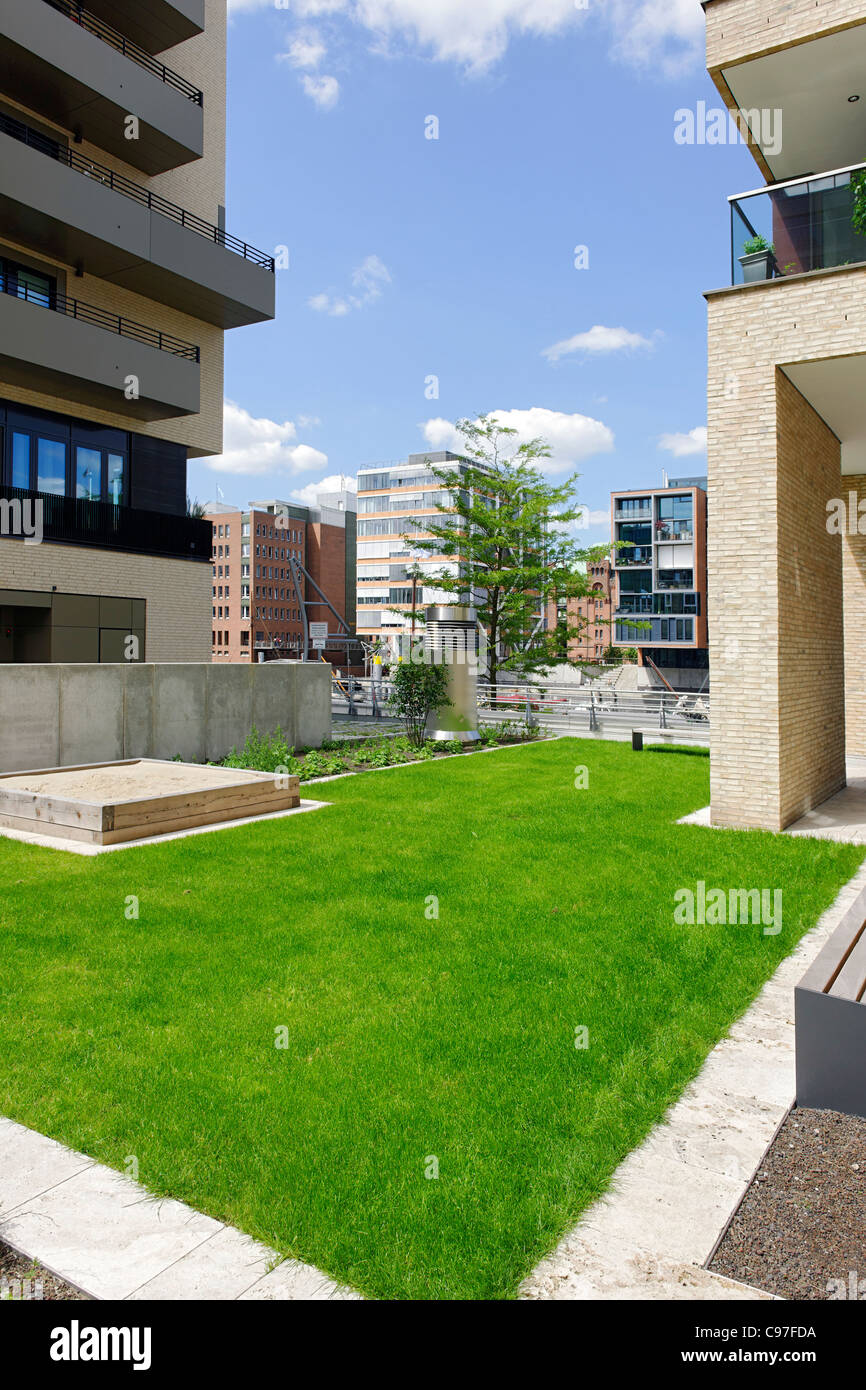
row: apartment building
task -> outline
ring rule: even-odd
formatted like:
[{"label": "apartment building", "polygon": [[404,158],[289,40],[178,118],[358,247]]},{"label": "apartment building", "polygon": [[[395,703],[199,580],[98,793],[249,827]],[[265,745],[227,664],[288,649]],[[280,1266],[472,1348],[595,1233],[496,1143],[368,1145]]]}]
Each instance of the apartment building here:
[{"label": "apartment building", "polygon": [[405,463],[383,464],[360,469],[357,478],[358,533],[357,552],[357,632],[362,641],[391,645],[396,656],[396,639],[410,631],[413,596],[416,608],[448,602],[444,591],[424,586],[424,573],[458,573],[459,559],[444,562],[440,556],[412,545],[413,536],[430,538],[424,523],[439,524],[443,518],[436,505],[450,506],[452,498],[431,469],[433,465],[463,474],[473,465],[452,452],[440,451],[426,454],[410,454]]},{"label": "apartment building", "polygon": [[[225,0],[5,0],[0,15],[0,661],[208,660],[210,656],[211,528],[187,513],[187,459],[222,452],[223,333],[274,317],[274,260],[225,230]],[[31,519],[31,537],[22,535],[24,517]]]},{"label": "apartment building", "polygon": [[328,602],[353,637],[355,622],[355,494],[347,488],[340,493],[319,493],[314,508],[275,499],[251,502],[247,511],[217,502],[206,503],[204,515],[212,530],[211,656],[217,662],[246,662],[276,658],[302,659],[305,652],[305,622],[328,622],[328,640],[323,656],[341,666],[347,664],[345,635]]},{"label": "apartment building", "polygon": [[613,592],[613,646],[637,649],[639,664],[662,672],[664,679],[676,687],[689,688],[705,684],[708,672],[706,543],[707,539],[707,497],[704,478],[667,479],[661,488],[611,493]]},{"label": "apartment building", "polygon": [[707,66],[722,100],[732,113],[745,112],[759,186],[729,197],[731,255],[729,281],[708,292],[708,451],[710,634],[713,698],[711,733],[711,814],[714,824],[780,829],[845,786],[845,752],[866,754],[866,695],[860,658],[866,629],[866,522],[858,522],[866,481],[866,2],[858,0],[706,0]]}]

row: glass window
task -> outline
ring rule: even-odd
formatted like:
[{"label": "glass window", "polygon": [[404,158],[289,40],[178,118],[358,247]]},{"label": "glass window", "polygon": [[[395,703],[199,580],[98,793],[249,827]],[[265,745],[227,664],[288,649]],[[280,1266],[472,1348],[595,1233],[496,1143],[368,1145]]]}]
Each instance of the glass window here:
[{"label": "glass window", "polygon": [[101,496],[101,472],[102,456],[100,450],[77,446],[76,451],[76,476],[75,497],[93,500],[99,500]]},{"label": "glass window", "polygon": [[49,277],[39,274],[24,267],[19,266],[16,271],[17,281],[17,297],[25,299],[30,303],[34,303],[44,307],[50,307],[52,286],[53,282]]},{"label": "glass window", "polygon": [[63,442],[40,437],[37,442],[37,491],[62,496],[66,490],[66,446]]},{"label": "glass window", "polygon": [[30,436],[20,433],[13,433],[12,442],[12,486],[18,488],[29,489],[31,485],[30,464]]},{"label": "glass window", "polygon": [[107,490],[109,499],[116,505],[122,505],[124,498],[124,481],[125,461],[123,455],[109,453],[107,468]]}]

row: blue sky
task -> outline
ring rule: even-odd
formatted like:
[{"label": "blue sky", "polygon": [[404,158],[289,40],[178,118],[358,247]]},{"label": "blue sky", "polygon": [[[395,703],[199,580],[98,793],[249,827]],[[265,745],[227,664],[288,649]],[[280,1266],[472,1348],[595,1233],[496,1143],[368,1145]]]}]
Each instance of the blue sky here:
[{"label": "blue sky", "polygon": [[[266,249],[289,247],[290,265],[278,273],[276,322],[233,331],[226,340],[227,449],[221,459],[190,463],[190,493],[237,503],[264,496],[307,496],[319,481],[370,463],[449,444],[449,426],[462,415],[496,410],[526,433],[548,433],[557,450],[550,476],[580,471],[580,501],[606,516],[610,489],[657,483],[663,466],[675,475],[704,472],[705,454],[684,452],[687,435],[705,426],[705,306],[701,291],[728,282],[727,195],[762,182],[745,146],[676,144],[674,112],[720,101],[702,66],[702,13],[697,0],[590,0],[586,11],[565,0],[407,0],[229,0],[228,230]],[[576,246],[587,247],[588,269],[573,265]],[[429,116],[439,119],[438,140],[424,138]],[[438,377],[438,400],[424,395],[432,376]],[[599,523],[586,539],[608,534]]]}]

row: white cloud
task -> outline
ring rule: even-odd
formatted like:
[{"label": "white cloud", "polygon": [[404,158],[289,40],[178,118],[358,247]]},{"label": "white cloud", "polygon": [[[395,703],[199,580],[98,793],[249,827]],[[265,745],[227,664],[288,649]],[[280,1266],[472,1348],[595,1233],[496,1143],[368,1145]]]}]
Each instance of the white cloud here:
[{"label": "white cloud", "polygon": [[316,416],[311,416],[302,414],[298,416],[298,426],[303,429],[318,427],[322,423],[320,418]]},{"label": "white cloud", "polygon": [[626,350],[630,351],[640,348],[648,348],[652,346],[651,341],[644,336],[621,327],[608,327],[601,325],[594,325],[591,329],[562,340],[543,350],[542,355],[552,362],[556,362],[563,356],[578,352],[603,354]]},{"label": "white cloud", "polygon": [[335,77],[328,75],[314,75],[307,73],[302,77],[302,85],[305,92],[321,110],[331,110],[337,103],[340,93],[340,86],[338,81]]},{"label": "white cloud", "polygon": [[352,273],[352,285],[358,293],[335,296],[323,292],[310,297],[307,305],[315,311],[328,314],[333,317],[343,317],[355,310],[361,309],[373,303],[381,297],[383,286],[391,283],[391,274],[378,256],[370,254]]},{"label": "white cloud", "polygon": [[[578,413],[569,414],[540,407],[524,410],[494,410],[489,412],[500,424],[515,429],[517,433],[513,440],[515,446],[539,437],[543,438],[551,448],[551,457],[540,464],[545,472],[560,472],[569,470],[582,460],[593,455],[612,452],[614,445],[614,433],[602,422]],[[462,439],[452,422],[438,417],[427,420],[421,427],[428,445],[435,450],[449,449],[456,452],[460,451]]]},{"label": "white cloud", "polygon": [[327,454],[297,441],[297,429],[293,421],[276,422],[266,417],[256,418],[232,401],[226,400],[224,404],[224,449],[222,455],[203,460],[210,469],[219,472],[255,476],[279,472],[293,474],[328,466]]},{"label": "white cloud", "polygon": [[337,493],[343,490],[356,491],[356,479],[341,475],[333,474],[307,484],[303,487],[292,491],[291,498],[305,505],[315,506],[317,496],[322,493]]},{"label": "white cloud", "polygon": [[[473,72],[484,72],[502,58],[512,40],[523,36],[554,36],[578,30],[585,18],[594,19],[606,26],[614,55],[634,67],[659,70],[669,77],[699,62],[705,24],[699,0],[606,0],[602,6],[577,7],[574,0],[340,0],[288,0],[293,17],[303,20],[341,15],[372,35],[381,48],[396,40],[439,61],[452,61]],[[230,16],[273,7],[274,0],[229,0]]]},{"label": "white cloud", "polygon": [[707,427],[700,426],[694,428],[687,433],[666,433],[660,437],[658,448],[669,452],[675,457],[682,457],[704,453],[707,448]]},{"label": "white cloud", "polygon": [[700,66],[704,47],[705,19],[699,0],[606,0],[605,17],[612,31],[614,55],[634,67],[660,70],[664,76],[672,77],[691,67]]},{"label": "white cloud", "polygon": [[316,35],[305,36],[300,34],[290,43],[289,47],[285,53],[277,55],[279,61],[286,61],[294,68],[317,68],[326,54],[326,47]]}]

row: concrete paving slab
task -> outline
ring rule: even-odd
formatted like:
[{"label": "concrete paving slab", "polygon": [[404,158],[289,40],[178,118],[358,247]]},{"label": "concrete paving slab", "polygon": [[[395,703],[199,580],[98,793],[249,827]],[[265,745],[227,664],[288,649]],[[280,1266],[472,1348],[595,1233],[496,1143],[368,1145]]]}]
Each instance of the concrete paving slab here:
[{"label": "concrete paving slab", "polygon": [[224,1226],[208,1239],[127,1296],[130,1301],[147,1301],[236,1299],[261,1280],[269,1272],[275,1257],[272,1250],[232,1227]]},{"label": "concrete paving slab", "polygon": [[686,1164],[672,1165],[662,1147],[656,1146],[652,1150],[644,1146],[628,1157],[617,1171],[611,1193],[593,1206],[582,1224],[605,1238],[628,1242],[658,1259],[679,1263],[702,1263],[742,1192],[742,1182],[706,1168],[698,1168]]},{"label": "concrete paving slab", "polygon": [[240,1296],[240,1301],[296,1300],[318,1301],[323,1300],[346,1301],[358,1300],[362,1296],[345,1286],[339,1285],[310,1265],[287,1259]]},{"label": "concrete paving slab", "polygon": [[25,1128],[5,1118],[0,1119],[0,1222],[12,1210],[66,1181],[93,1165],[94,1159],[67,1149],[52,1139]]},{"label": "concrete paving slab", "polygon": [[320,1298],[355,1299],[361,1296],[338,1285],[312,1266],[296,1261],[282,1262],[278,1253],[246,1235],[175,1200],[156,1198],[134,1180],[11,1120],[0,1118],[0,1238],[94,1299],[165,1300],[235,1300],[242,1296],[271,1300]]},{"label": "concrete paving slab", "polygon": [[0,1237],[68,1279],[73,1284],[97,1299],[123,1299],[220,1230],[222,1224],[173,1200],[158,1201],[130,1179],[99,1164],[92,1164],[80,1173],[19,1207],[0,1222]]}]

